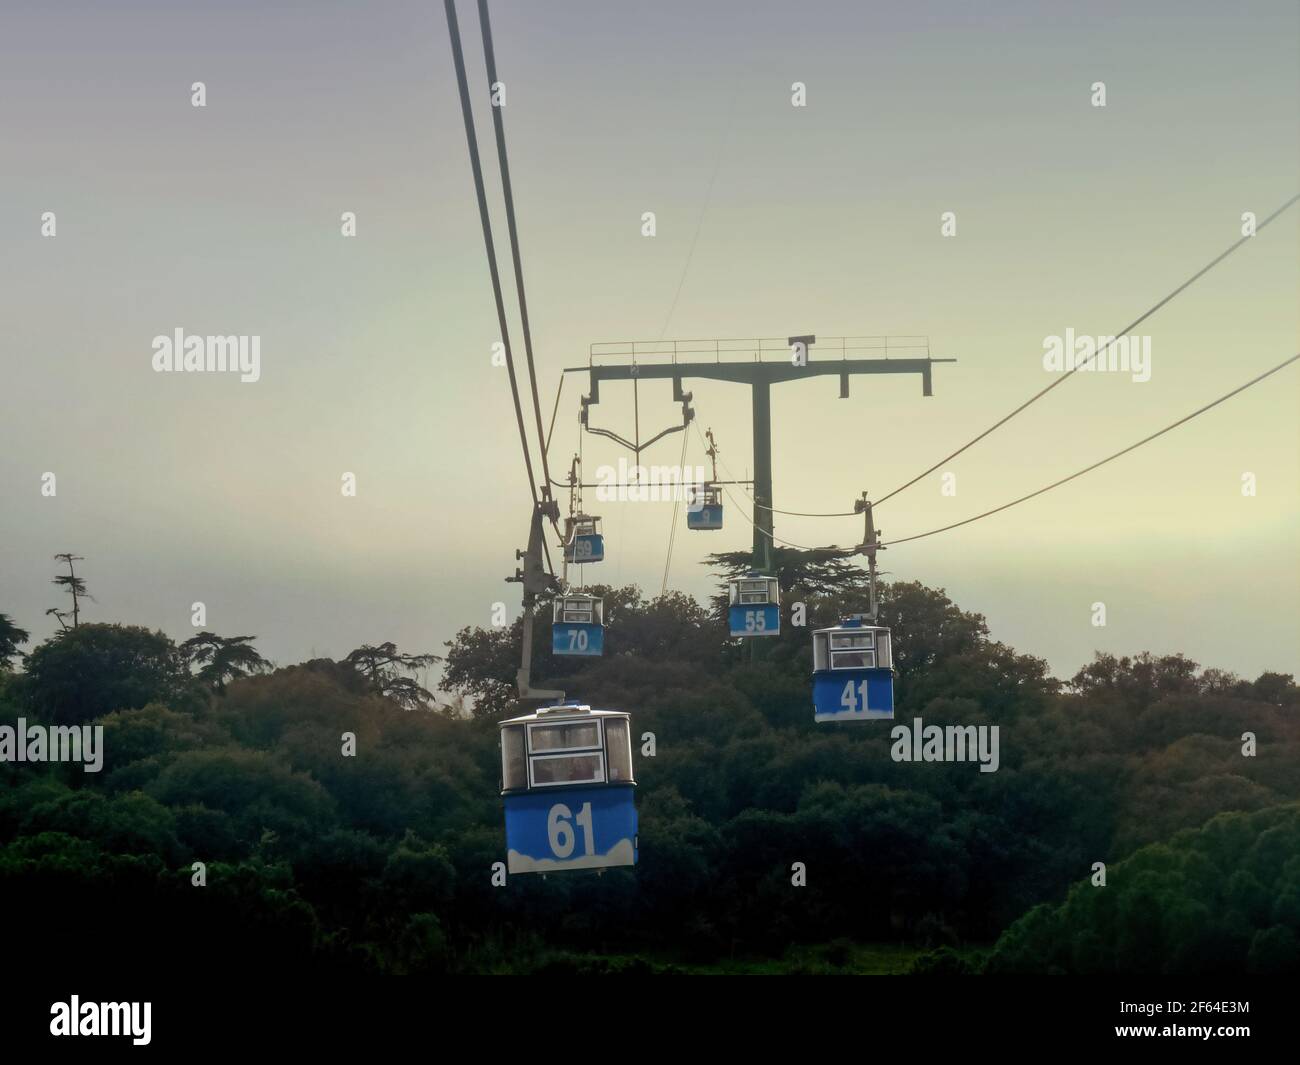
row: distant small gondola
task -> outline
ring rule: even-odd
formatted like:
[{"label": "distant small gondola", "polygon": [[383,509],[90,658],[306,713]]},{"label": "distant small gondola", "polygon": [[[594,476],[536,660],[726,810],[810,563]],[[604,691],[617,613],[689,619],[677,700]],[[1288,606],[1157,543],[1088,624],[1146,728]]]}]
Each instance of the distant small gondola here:
[{"label": "distant small gondola", "polygon": [[564,557],[569,564],[582,564],[599,562],[604,559],[604,543],[601,531],[601,519],[596,516],[579,514],[565,519],[564,542]]},{"label": "distant small gondola", "polygon": [[687,527],[693,530],[720,530],[723,526],[723,509],[719,486],[709,483],[693,487],[687,511]]}]

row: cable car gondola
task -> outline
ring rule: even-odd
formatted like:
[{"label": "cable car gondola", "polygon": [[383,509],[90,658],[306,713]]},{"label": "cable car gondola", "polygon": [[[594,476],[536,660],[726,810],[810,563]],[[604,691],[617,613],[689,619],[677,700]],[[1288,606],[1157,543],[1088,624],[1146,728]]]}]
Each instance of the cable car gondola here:
[{"label": "cable car gondola", "polygon": [[687,509],[687,529],[698,530],[720,530],[723,526],[723,510],[719,487],[711,482],[692,487],[690,502]]},{"label": "cable car gondola", "polygon": [[687,511],[687,529],[698,530],[720,530],[723,526],[723,509],[718,481],[717,466],[717,449],[712,430],[705,432],[710,445],[705,453],[710,457],[712,468],[712,480],[693,487],[690,491],[690,504]]},{"label": "cable car gondola", "polygon": [[813,631],[813,697],[815,722],[892,720],[894,716],[892,645],[890,629],[876,624],[879,615],[876,588],[876,552],[881,549],[872,514],[872,505],[865,494],[855,505],[855,511],[865,515],[864,543],[856,550],[867,557],[869,608],[868,613],[849,616],[836,626]]},{"label": "cable car gondola", "polygon": [[552,655],[594,656],[603,656],[603,599],[583,593],[568,593],[556,599],[553,604]]},{"label": "cable car gondola", "polygon": [[509,874],[623,866],[636,864],[638,823],[634,799],[630,717],[629,713],[594,709],[572,702],[501,722],[502,781],[507,845],[507,867]]},{"label": "cable car gondola", "polygon": [[564,553],[565,561],[572,564],[582,564],[598,562],[604,560],[604,545],[600,527],[601,518],[578,513],[565,519],[564,542]]},{"label": "cable car gondola", "polygon": [[777,578],[751,573],[746,576],[729,581],[729,630],[732,637],[778,636],[780,631],[779,586]]},{"label": "cable car gondola", "polygon": [[894,716],[892,652],[889,628],[864,623],[863,618],[848,618],[839,625],[813,632],[813,700],[816,722],[875,720],[891,720]]}]

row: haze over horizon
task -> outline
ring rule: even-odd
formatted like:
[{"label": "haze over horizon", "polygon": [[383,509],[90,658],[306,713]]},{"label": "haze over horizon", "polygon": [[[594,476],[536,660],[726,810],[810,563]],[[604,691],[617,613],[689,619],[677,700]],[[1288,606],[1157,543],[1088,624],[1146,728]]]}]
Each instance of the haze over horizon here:
[{"label": "haze over horizon", "polygon": [[[528,495],[506,375],[490,358],[498,333],[441,3],[15,3],[0,17],[1,301],[9,325],[0,398],[0,609],[40,641],[54,630],[56,551],[75,551],[93,597],[82,620],[143,624],[185,640],[195,600],[221,635],[256,634],[258,650],[281,665],[390,639],[405,651],[437,651],[463,625],[489,625],[494,602],[520,613],[514,551],[527,541]],[[774,389],[774,504],[787,511],[846,511],[864,489],[878,497],[932,464],[1045,386],[1044,337],[1114,334],[1239,238],[1243,211],[1265,218],[1300,186],[1299,13],[1293,4],[971,4],[498,2],[491,15],[544,416],[548,422],[562,368],[583,365],[593,341],[670,338],[926,335],[937,357],[932,398],[914,377],[855,378],[844,401],[832,376]],[[1266,669],[1300,674],[1300,369],[1294,366],[1131,455],[1004,514],[884,552],[890,576],[942,588],[965,610],[986,614],[992,635],[1069,677],[1098,651],[1176,653],[1253,678]],[[1151,340],[1151,378],[1082,373],[949,465],[958,491],[945,497],[937,472],[879,508],[885,541],[946,525],[1016,498],[1144,437],[1299,351],[1297,206],[1141,325]],[[604,508],[608,558],[586,580],[660,589],[673,504],[624,502]],[[154,373],[152,339],[175,331],[261,337],[260,376]],[[733,476],[752,473],[749,394],[735,385],[690,380],[700,429],[712,428]],[[669,585],[703,598],[713,590],[706,554],[749,547],[749,520],[730,504],[722,532],[677,532]],[[511,283],[476,16],[465,4],[460,17],[504,280]],[[800,544],[857,543],[860,521],[777,516],[776,536]],[[582,375],[567,375],[550,458],[558,479],[577,446]],[[640,386],[643,436],[680,419],[665,381]],[[605,385],[591,421],[631,436],[631,388]],[[590,435],[582,444],[588,474],[630,455]],[[646,464],[676,464],[682,441],[674,434],[645,454]],[[42,213],[57,214],[57,237],[41,236]],[[686,463],[707,463],[692,429]],[[207,106],[190,106],[193,82],[206,83]],[[807,107],[790,106],[795,81],[807,84]],[[357,237],[340,236],[345,211],[357,214]],[[357,474],[357,497],[340,495],[343,473]],[[1107,627],[1091,625],[1093,603],[1106,603]],[[41,495],[45,472],[57,473],[57,497]],[[657,235],[640,235],[645,211],[656,212]],[[945,211],[957,215],[957,235],[940,236]],[[1096,81],[1106,82],[1106,107],[1089,103]]]}]

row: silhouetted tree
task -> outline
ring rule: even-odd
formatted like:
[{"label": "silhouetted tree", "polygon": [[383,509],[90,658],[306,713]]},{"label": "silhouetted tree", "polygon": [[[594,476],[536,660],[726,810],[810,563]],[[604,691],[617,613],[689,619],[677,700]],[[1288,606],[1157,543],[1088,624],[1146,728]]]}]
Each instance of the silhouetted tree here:
[{"label": "silhouetted tree", "polygon": [[11,617],[5,614],[0,614],[0,671],[11,668],[11,660],[16,657],[21,659],[23,655],[18,647],[30,640],[30,634],[16,625]]},{"label": "silhouetted tree", "polygon": [[432,654],[401,654],[391,641],[376,646],[365,645],[349,653],[343,661],[364,677],[374,693],[391,699],[408,710],[427,709],[436,697],[414,679],[403,674],[425,669],[441,660],[439,656]]},{"label": "silhouetted tree", "polygon": [[[72,597],[73,607],[71,613],[73,621],[71,628],[76,628],[79,623],[79,601],[81,597],[91,598],[86,589],[84,580],[76,575],[74,565],[75,561],[83,561],[84,557],[65,552],[54,555],[55,560],[66,562],[69,572],[65,575],[59,575],[51,582],[63,587]],[[65,620],[69,613],[51,607],[45,614],[55,616],[63,629],[69,628]]]},{"label": "silhouetted tree", "polygon": [[250,645],[256,636],[223,638],[211,632],[203,632],[180,644],[179,651],[188,667],[198,666],[197,678],[210,685],[218,694],[224,694],[227,682],[236,678],[267,671],[272,665]]},{"label": "silhouetted tree", "polygon": [[[833,548],[806,550],[774,545],[772,552],[772,576],[776,576],[782,593],[798,587],[808,595],[830,595],[867,585],[867,572],[842,550]],[[722,582],[721,595],[724,604],[729,581],[752,572],[752,554],[748,552],[726,552],[708,555],[703,564],[720,572]]]}]

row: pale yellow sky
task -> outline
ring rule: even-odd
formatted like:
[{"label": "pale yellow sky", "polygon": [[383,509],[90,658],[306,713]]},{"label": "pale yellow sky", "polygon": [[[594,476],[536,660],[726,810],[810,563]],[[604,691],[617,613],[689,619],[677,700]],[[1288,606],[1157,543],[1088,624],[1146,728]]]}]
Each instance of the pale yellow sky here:
[{"label": "pale yellow sky", "polygon": [[[519,595],[504,579],[527,532],[527,493],[505,375],[489,361],[497,332],[441,5],[131,5],[114,11],[22,5],[4,16],[0,58],[9,103],[0,113],[5,385],[0,391],[0,610],[44,636],[56,550],[83,553],[96,619],[133,621],[189,636],[189,603],[203,599],[217,632],[258,634],[264,651],[283,663],[386,639],[424,651]],[[879,495],[931,464],[1044,386],[1043,337],[1061,332],[1112,334],[1237,239],[1243,210],[1263,216],[1298,191],[1297,13],[1292,3],[1110,5],[748,3],[496,3],[492,10],[543,404],[548,418],[561,368],[582,363],[593,340],[921,333],[956,364],[936,367],[931,399],[913,378],[858,379],[844,401],[831,377],[780,387],[774,397],[775,504],[788,510],[845,510],[863,488]],[[1099,650],[1177,652],[1247,674],[1299,667],[1300,371],[1294,368],[1128,457],[1003,515],[886,553],[891,573],[944,588],[965,608],[987,613],[994,635],[1070,674]],[[927,530],[1002,503],[1119,449],[1299,351],[1296,208],[1151,319],[1152,380],[1081,374],[956,461],[957,496],[943,497],[937,473],[879,509],[885,539]],[[260,382],[152,373],[150,339],[175,329],[262,336]],[[672,506],[626,503],[605,513],[610,558],[593,578],[660,587]],[[696,408],[737,475],[751,468],[748,394],[734,386],[694,381]],[[749,526],[732,511],[722,532],[678,534],[670,583],[701,596],[710,590],[703,555],[748,546]],[[856,521],[779,518],[776,534],[804,545],[857,540]],[[579,379],[567,382],[552,457],[561,469],[576,445]],[[630,390],[609,385],[592,418],[631,434]],[[677,419],[667,384],[641,388],[643,427]],[[461,13],[473,80],[484,80],[472,4]],[[587,469],[621,456],[609,441],[587,439]],[[647,458],[675,463],[681,438],[669,437]],[[338,235],[343,210],[358,213],[358,238]],[[40,214],[57,212],[58,238],[40,237]],[[58,498],[40,496],[42,472],[58,472]],[[190,107],[190,84],[207,82],[208,107]],[[358,498],[339,495],[342,472],[358,474]],[[791,82],[808,85],[808,107],[790,107]],[[940,237],[941,212],[957,212],[957,236]],[[1108,604],[1107,628],[1089,624],[1094,601]],[[1089,105],[1094,81],[1107,82],[1107,107]],[[656,212],[657,236],[640,236],[642,212]],[[1242,473],[1256,474],[1258,495],[1242,498]]]}]

